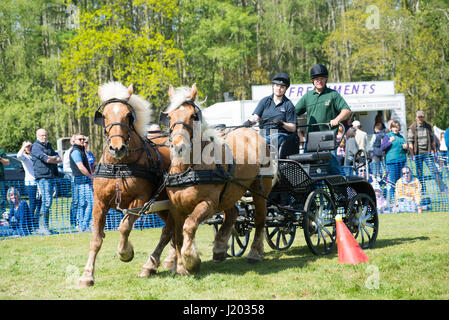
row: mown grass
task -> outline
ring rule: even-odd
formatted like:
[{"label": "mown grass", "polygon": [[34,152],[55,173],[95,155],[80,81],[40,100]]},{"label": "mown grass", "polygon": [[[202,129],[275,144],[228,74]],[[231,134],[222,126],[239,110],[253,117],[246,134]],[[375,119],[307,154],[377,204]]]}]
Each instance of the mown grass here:
[{"label": "mown grass", "polygon": [[[122,263],[115,254],[120,234],[115,231],[108,232],[97,260],[95,277],[96,282],[93,288],[77,289],[76,282],[86,262],[91,234],[73,234],[15,239],[0,241],[0,272],[2,280],[0,284],[0,299],[175,299],[209,300],[224,299],[376,299],[449,299],[449,213],[426,213],[421,215],[414,214],[380,215],[380,230],[375,248],[365,251],[372,262],[356,265],[339,265],[337,251],[327,256],[321,257],[313,256],[305,244],[302,229],[298,229],[293,247],[285,251],[274,251],[265,244],[264,261],[256,265],[247,264],[245,258],[231,258],[222,263],[215,263],[211,261],[213,233],[211,226],[200,226],[196,242],[202,253],[201,273],[193,276],[176,276],[166,269],[160,269],[157,275],[144,279],[136,277],[159,239],[160,229],[133,230],[130,237],[135,249],[134,261]],[[168,254],[164,251],[163,258]]]}]

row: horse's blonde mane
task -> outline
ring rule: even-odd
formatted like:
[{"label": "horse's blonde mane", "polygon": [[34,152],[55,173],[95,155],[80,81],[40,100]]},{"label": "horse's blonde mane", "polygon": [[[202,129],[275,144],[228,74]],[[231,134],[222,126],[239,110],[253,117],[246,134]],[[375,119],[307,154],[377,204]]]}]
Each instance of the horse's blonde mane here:
[{"label": "horse's blonde mane", "polygon": [[134,124],[134,126],[138,134],[143,137],[146,135],[146,127],[151,120],[152,112],[151,103],[139,96],[135,94],[129,95],[128,88],[119,82],[109,82],[100,86],[99,91],[99,96],[102,103],[106,101],[114,98],[128,101],[128,102],[134,109],[136,113],[137,118]]}]

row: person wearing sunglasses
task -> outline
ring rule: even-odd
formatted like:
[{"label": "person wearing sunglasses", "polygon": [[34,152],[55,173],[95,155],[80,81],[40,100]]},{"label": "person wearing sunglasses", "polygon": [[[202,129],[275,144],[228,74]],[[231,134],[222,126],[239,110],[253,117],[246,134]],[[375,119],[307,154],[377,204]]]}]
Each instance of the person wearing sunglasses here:
[{"label": "person wearing sunglasses", "polygon": [[74,196],[77,200],[76,217],[78,231],[83,232],[87,231],[92,216],[93,198],[93,190],[91,181],[93,178],[87,155],[85,151],[85,144],[86,138],[81,134],[76,134],[75,143],[70,154],[70,166],[72,171],[74,188]]},{"label": "person wearing sunglasses", "polygon": [[421,202],[421,184],[418,179],[413,177],[411,169],[406,166],[401,169],[402,176],[397,182],[395,188],[395,196],[396,212],[415,212],[422,213]]}]

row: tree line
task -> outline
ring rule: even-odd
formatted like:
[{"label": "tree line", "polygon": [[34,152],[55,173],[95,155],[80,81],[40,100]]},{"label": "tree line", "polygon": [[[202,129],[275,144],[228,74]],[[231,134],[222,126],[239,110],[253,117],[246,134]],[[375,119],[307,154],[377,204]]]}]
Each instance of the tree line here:
[{"label": "tree line", "polygon": [[100,84],[112,80],[134,85],[135,92],[151,102],[156,114],[167,105],[168,84],[176,86],[197,84],[202,98],[207,98],[207,105],[222,101],[224,92],[232,92],[235,99],[251,99],[251,85],[268,84],[272,76],[279,71],[288,72],[294,83],[310,83],[310,67],[318,62],[328,66],[331,82],[378,80],[394,80],[397,92],[406,94],[407,122],[413,121],[415,110],[424,109],[432,123],[445,130],[449,124],[449,110],[447,103],[449,96],[449,4],[444,0],[176,0],[1,0],[0,5],[0,120],[5,129],[0,137],[0,148],[15,153],[26,138],[34,142],[36,129],[43,127],[49,131],[50,141],[79,132],[89,136],[96,156],[100,156],[103,146],[102,130],[93,124],[93,114],[99,104],[97,89]]}]

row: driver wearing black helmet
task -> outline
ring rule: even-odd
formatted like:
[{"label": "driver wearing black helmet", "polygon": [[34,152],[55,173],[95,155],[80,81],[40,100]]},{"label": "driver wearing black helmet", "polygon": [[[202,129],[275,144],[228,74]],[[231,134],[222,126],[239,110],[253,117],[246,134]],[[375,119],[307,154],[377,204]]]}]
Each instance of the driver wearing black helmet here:
[{"label": "driver wearing black helmet", "polygon": [[286,90],[290,85],[290,77],[285,73],[282,72],[275,75],[272,80],[272,86],[273,94],[261,99],[256,108],[251,116],[243,125],[248,127],[260,121],[261,133],[265,138],[267,142],[273,144],[277,138],[277,146],[279,147],[287,136],[291,133],[296,131],[296,114],[294,106],[290,100],[285,95]]}]

